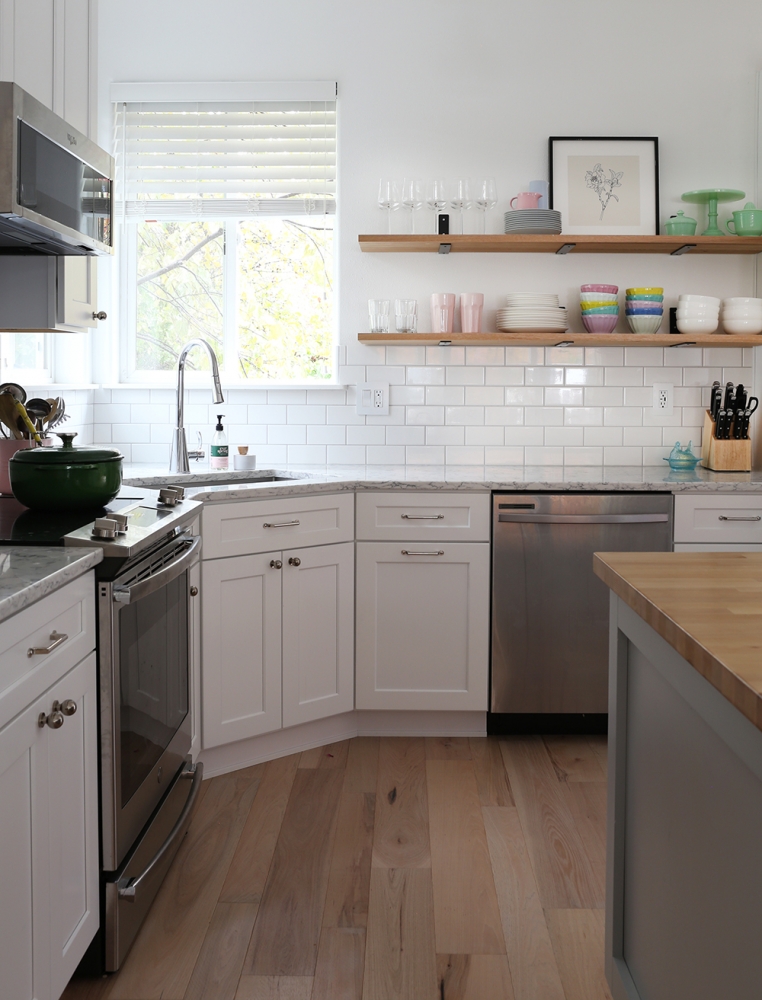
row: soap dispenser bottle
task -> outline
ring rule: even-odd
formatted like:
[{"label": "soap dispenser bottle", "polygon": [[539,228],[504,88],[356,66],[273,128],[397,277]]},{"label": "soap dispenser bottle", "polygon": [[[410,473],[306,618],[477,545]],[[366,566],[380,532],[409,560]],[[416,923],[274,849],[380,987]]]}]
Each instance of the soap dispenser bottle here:
[{"label": "soap dispenser bottle", "polygon": [[229,462],[229,451],[228,440],[222,422],[223,414],[218,416],[218,421],[215,428],[215,433],[212,439],[210,465],[212,469],[219,470],[227,470]]}]

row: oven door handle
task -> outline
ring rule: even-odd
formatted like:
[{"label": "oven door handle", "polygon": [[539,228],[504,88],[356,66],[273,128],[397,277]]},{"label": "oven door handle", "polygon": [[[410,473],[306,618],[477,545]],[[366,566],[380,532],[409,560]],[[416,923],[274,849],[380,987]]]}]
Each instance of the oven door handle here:
[{"label": "oven door handle", "polygon": [[185,834],[190,815],[198,796],[203,778],[203,763],[198,762],[194,765],[190,765],[182,771],[178,780],[192,778],[192,785],[186,802],[177,820],[164,843],[144,870],[139,876],[118,880],[117,887],[118,897],[128,902],[134,903],[141,884],[160,863],[163,858]]},{"label": "oven door handle", "polygon": [[554,524],[558,523],[577,524],[619,524],[661,523],[669,521],[669,515],[665,513],[619,514],[602,514],[578,515],[570,514],[498,513],[498,522],[528,523],[543,523]]},{"label": "oven door handle", "polygon": [[115,602],[127,604],[134,603],[160,589],[180,575],[196,560],[202,541],[201,536],[196,536],[186,549],[181,556],[155,574],[142,581],[129,587],[113,587],[113,598]]}]

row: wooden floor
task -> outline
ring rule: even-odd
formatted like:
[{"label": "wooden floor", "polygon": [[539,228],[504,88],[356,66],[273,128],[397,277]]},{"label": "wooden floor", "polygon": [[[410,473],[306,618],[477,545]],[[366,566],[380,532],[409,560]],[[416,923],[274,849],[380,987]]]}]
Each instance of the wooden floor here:
[{"label": "wooden floor", "polygon": [[283,758],[205,781],[192,826],[121,972],[105,979],[72,981],[63,1000],[509,1000],[611,1000],[603,975],[603,937],[606,743],[603,737],[492,738],[359,738]]}]

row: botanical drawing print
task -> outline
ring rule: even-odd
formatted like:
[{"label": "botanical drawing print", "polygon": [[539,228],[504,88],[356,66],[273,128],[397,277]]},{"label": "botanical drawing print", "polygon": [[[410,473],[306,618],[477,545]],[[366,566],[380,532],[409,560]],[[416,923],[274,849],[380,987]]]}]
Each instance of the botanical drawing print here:
[{"label": "botanical drawing print", "polygon": [[616,171],[609,169],[607,178],[601,163],[597,163],[592,170],[586,170],[585,179],[586,186],[594,191],[597,195],[601,205],[600,221],[603,220],[605,211],[611,199],[619,201],[618,196],[613,193],[614,188],[621,187],[621,181],[624,171]]}]

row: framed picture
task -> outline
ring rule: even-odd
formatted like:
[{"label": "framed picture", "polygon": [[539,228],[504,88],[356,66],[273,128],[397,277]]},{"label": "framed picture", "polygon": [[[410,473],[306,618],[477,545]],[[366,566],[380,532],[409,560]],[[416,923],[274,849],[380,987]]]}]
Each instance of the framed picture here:
[{"label": "framed picture", "polygon": [[640,235],[657,235],[659,230],[658,139],[654,137],[549,137],[550,207],[562,213],[563,234]]}]

